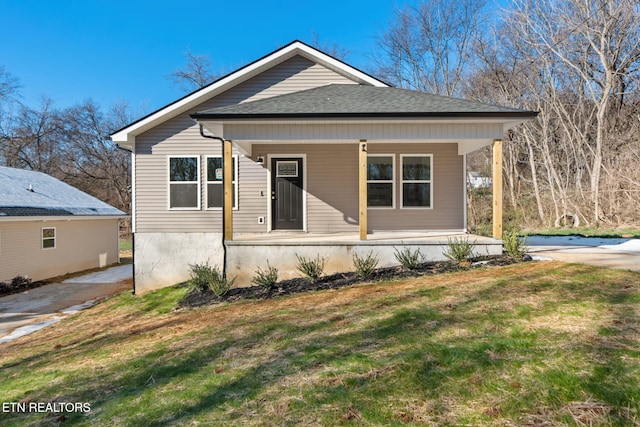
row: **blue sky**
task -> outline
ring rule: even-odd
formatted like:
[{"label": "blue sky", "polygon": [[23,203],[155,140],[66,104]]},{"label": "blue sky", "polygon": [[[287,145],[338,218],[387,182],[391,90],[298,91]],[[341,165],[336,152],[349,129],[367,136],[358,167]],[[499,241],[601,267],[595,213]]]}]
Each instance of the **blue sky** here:
[{"label": "blue sky", "polygon": [[315,31],[319,40],[348,50],[347,62],[359,68],[366,68],[377,45],[377,37],[388,27],[395,8],[411,2],[403,0],[373,0],[354,2],[342,0],[302,1],[256,1],[250,0],[202,1],[110,1],[76,0],[44,1],[0,0],[0,63],[9,72],[20,79],[22,99],[25,104],[36,107],[42,94],[52,98],[57,107],[67,107],[91,98],[105,108],[116,102],[126,101],[134,111],[150,112],[180,97],[185,94],[165,77],[185,64],[183,54],[187,49],[196,54],[209,54],[216,71],[230,72],[296,39],[311,43]]}]

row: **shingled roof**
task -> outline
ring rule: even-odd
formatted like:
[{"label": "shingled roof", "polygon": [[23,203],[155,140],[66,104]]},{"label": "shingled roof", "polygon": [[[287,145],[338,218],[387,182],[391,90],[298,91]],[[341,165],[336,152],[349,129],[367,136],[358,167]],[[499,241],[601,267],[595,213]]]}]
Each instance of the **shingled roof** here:
[{"label": "shingled roof", "polygon": [[467,100],[435,95],[417,91],[388,87],[378,87],[354,84],[331,84],[325,86],[250,102],[206,110],[190,115],[195,119],[266,119],[289,118],[368,118],[372,117],[405,118],[448,118],[457,117],[480,118],[484,117],[519,118],[531,118],[536,116],[536,112],[519,110]]},{"label": "shingled roof", "polygon": [[44,173],[5,167],[0,167],[0,219],[10,217],[47,216],[109,216],[122,217],[126,214],[104,202]]}]

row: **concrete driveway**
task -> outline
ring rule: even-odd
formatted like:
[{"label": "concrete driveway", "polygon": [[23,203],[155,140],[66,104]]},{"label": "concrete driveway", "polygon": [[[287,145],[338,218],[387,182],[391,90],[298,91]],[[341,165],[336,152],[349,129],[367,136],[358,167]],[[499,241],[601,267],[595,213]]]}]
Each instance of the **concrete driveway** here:
[{"label": "concrete driveway", "polygon": [[121,292],[132,289],[132,265],[121,265],[97,272],[66,280],[62,283],[53,283],[21,293],[0,297],[0,344],[10,341],[61,320],[65,317],[85,308],[91,307],[101,301]]},{"label": "concrete driveway", "polygon": [[556,260],[594,265],[612,268],[625,269],[640,272],[640,239],[618,238],[589,238],[574,236],[529,236],[527,239],[528,253],[534,256]]}]

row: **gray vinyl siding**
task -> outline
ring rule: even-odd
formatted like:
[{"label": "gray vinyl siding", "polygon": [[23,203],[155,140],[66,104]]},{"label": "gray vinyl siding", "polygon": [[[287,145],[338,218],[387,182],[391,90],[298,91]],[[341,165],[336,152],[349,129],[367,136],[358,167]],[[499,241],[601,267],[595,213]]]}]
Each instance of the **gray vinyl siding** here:
[{"label": "gray vinyl siding", "polygon": [[[368,209],[368,223],[369,231],[419,230],[461,230],[465,228],[464,219],[464,158],[457,153],[457,144],[430,144],[426,143],[386,144],[369,144],[369,154],[393,154],[396,159],[395,179],[396,201],[394,209]],[[256,145],[253,151],[274,156],[281,154],[305,154],[307,171],[307,231],[313,233],[346,232],[358,232],[358,178],[357,165],[359,144],[329,144],[315,143],[304,144]],[[433,209],[402,209],[400,202],[401,183],[400,178],[401,154],[429,154],[433,156],[432,175]],[[251,218],[266,213],[266,203],[262,203],[259,210],[252,212],[243,212],[243,216]],[[249,232],[234,222],[236,232]],[[254,232],[254,226],[250,232]]]},{"label": "gray vinyl siding", "polygon": [[[269,198],[268,189],[269,174],[266,156],[289,155],[306,155],[307,231],[316,233],[343,232],[358,232],[358,177],[357,170],[358,144],[324,144],[319,142],[311,144],[301,144],[253,145],[254,156],[260,155],[265,157],[265,163],[261,165],[243,156],[239,155],[239,196],[238,209],[233,212],[234,233],[258,233],[267,231]],[[395,158],[395,209],[368,209],[368,231],[411,230],[464,230],[464,188],[463,157],[457,154],[457,144],[408,143],[404,144],[373,144],[369,145],[369,154],[393,154]],[[219,232],[221,228],[221,214],[219,210],[205,210],[206,197],[205,170],[206,155],[219,155],[220,151],[204,151],[194,147],[181,154],[200,156],[202,209],[190,211],[170,211],[166,205],[166,181],[162,185],[157,198],[162,200],[156,213],[147,212],[147,222],[155,221],[155,232],[170,232],[176,229],[175,221],[183,232]],[[424,154],[433,155],[432,177],[433,209],[401,209],[400,193],[401,154]],[[151,156],[165,174],[166,156]],[[138,194],[138,204],[143,203],[149,194]],[[260,216],[265,219],[264,225],[257,222]]]},{"label": "gray vinyl siding", "polygon": [[[206,155],[221,155],[220,143],[211,139],[205,139],[200,136],[198,127],[188,114],[215,107],[256,100],[332,83],[355,83],[341,75],[302,57],[296,56],[236,86],[193,109],[169,120],[136,137],[135,162],[136,232],[219,232],[221,225],[220,211],[209,211],[205,209],[204,161]],[[168,209],[167,159],[169,155],[196,155],[201,157],[201,210],[186,210],[174,211]],[[259,194],[261,182],[266,182],[264,169],[250,160],[240,156],[239,167],[240,183],[239,210],[233,213],[239,229],[245,229],[249,232],[262,231],[267,227],[257,223],[257,216],[266,216],[266,200],[260,212]]]},{"label": "gray vinyl siding", "polygon": [[[396,153],[395,174],[396,203],[394,209],[368,209],[368,227],[370,231],[413,230],[462,230],[466,227],[464,215],[464,157],[458,154],[457,144],[428,144],[410,143],[406,144],[369,144],[369,154],[383,154]],[[400,154],[432,154],[432,179],[433,209],[402,209],[400,200],[401,184],[401,161]]]},{"label": "gray vinyl siding", "polygon": [[[27,276],[34,280],[41,280],[73,272],[99,267],[101,253],[107,265],[118,262],[118,219],[102,219],[78,220],[67,220],[30,221],[0,221],[0,281],[10,280],[18,275]],[[56,227],[56,248],[42,250],[41,228]]]}]

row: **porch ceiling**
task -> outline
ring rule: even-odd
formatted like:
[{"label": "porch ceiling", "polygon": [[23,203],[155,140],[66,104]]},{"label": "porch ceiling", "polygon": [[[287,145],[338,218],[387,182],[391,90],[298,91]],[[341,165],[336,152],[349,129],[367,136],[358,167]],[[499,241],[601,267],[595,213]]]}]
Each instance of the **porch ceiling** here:
[{"label": "porch ceiling", "polygon": [[288,144],[311,143],[336,144],[354,144],[366,139],[369,143],[457,143],[459,155],[466,154],[491,144],[494,140],[503,138],[505,130],[522,122],[522,120],[499,121],[495,119],[481,119],[432,120],[384,120],[314,121],[304,120],[272,121],[232,120],[223,122],[203,119],[199,120],[209,133],[232,141],[246,156],[252,156],[252,144]]}]

